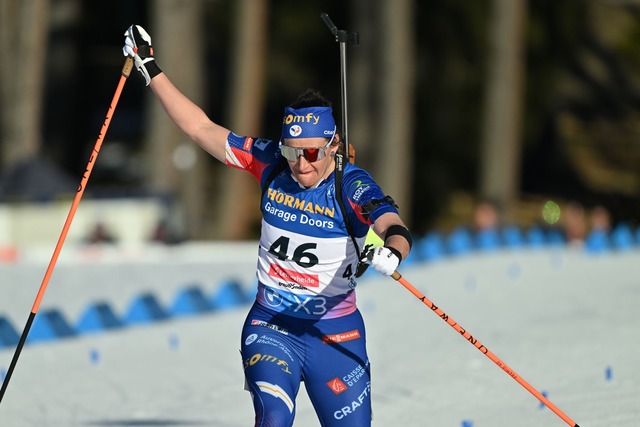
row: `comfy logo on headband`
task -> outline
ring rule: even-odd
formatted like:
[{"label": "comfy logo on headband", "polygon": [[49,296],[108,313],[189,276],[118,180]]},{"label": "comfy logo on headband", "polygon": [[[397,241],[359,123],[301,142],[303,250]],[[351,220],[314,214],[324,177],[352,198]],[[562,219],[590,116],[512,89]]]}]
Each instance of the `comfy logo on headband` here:
[{"label": "comfy logo on headband", "polygon": [[296,109],[288,107],[285,109],[282,127],[282,138],[332,138],[336,131],[335,121],[332,114],[332,107],[309,107]]},{"label": "comfy logo on headband", "polygon": [[288,125],[292,123],[310,123],[314,125],[317,125],[320,119],[320,115],[315,115],[310,112],[305,115],[299,115],[289,114],[285,116],[284,120],[284,124]]}]

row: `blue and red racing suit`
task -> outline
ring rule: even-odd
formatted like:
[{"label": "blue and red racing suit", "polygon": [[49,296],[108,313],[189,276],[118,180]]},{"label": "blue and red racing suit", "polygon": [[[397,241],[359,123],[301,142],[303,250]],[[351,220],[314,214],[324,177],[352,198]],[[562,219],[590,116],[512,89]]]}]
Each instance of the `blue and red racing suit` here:
[{"label": "blue and red racing suit", "polygon": [[[295,414],[295,398],[302,379],[322,426],[369,426],[371,422],[371,386],[364,325],[356,305],[355,292],[355,275],[359,255],[347,231],[341,210],[335,198],[335,184],[334,173],[315,187],[308,190],[296,182],[287,166],[268,183],[261,199],[262,227],[257,266],[258,289],[256,300],[247,317],[243,328],[241,348],[247,385],[252,394],[256,416],[256,426],[277,427],[292,425]],[[370,225],[383,214],[398,211],[389,202],[376,203],[371,212],[363,212],[362,206],[373,200],[382,200],[385,195],[367,172],[351,164],[345,164],[342,188],[342,196],[354,236],[361,248]],[[247,171],[263,186],[275,168],[281,167],[283,161],[276,141],[243,137],[230,133],[227,139],[226,161],[228,165]]]}]

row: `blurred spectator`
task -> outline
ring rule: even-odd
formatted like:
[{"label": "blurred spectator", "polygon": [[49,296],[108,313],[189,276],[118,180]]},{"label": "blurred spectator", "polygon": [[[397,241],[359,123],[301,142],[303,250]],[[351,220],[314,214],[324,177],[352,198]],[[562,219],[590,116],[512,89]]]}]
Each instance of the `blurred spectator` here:
[{"label": "blurred spectator", "polygon": [[593,208],[590,213],[590,226],[592,231],[602,231],[608,233],[611,229],[611,218],[609,212],[604,206],[598,205]]},{"label": "blurred spectator", "polygon": [[571,201],[566,206],[564,218],[565,218],[564,224],[566,235],[568,245],[574,245],[581,246],[584,242],[586,235],[586,225],[585,212],[582,204],[576,201]]},{"label": "blurred spectator", "polygon": [[115,237],[108,231],[106,225],[101,222],[96,223],[96,224],[86,240],[87,243],[92,244],[111,243],[115,243],[116,241]]},{"label": "blurred spectator", "polygon": [[476,232],[484,230],[496,230],[499,226],[499,217],[497,209],[494,204],[488,201],[482,201],[477,204],[473,214],[473,220],[474,228]]},{"label": "blurred spectator", "polygon": [[176,244],[182,241],[176,234],[177,233],[172,232],[171,228],[166,220],[160,220],[153,231],[150,240],[155,243],[168,244]]},{"label": "blurred spectator", "polygon": [[610,222],[610,216],[608,210],[602,206],[598,205],[591,210],[589,216],[590,230],[586,239],[586,249],[591,253],[601,253],[611,248],[609,237],[611,225]]},{"label": "blurred spectator", "polygon": [[501,240],[499,232],[499,215],[495,204],[488,201],[480,201],[476,206],[473,213],[473,226],[475,234],[475,244],[478,249],[485,251],[497,250],[501,245]]}]

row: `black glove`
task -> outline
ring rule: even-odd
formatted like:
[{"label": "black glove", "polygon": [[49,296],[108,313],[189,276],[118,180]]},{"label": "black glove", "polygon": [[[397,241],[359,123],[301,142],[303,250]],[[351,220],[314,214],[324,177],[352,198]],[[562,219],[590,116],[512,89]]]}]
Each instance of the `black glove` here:
[{"label": "black glove", "polygon": [[131,56],[134,60],[135,66],[144,78],[147,86],[150,84],[152,78],[161,72],[155,61],[153,54],[153,49],[151,45],[151,38],[147,32],[139,25],[132,25],[125,33],[125,43],[123,47],[123,52],[124,56]]}]

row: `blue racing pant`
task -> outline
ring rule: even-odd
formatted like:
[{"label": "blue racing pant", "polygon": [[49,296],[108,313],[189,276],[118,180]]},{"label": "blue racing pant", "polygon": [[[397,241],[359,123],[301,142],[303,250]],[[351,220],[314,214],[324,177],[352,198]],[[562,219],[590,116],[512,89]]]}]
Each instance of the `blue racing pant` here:
[{"label": "blue racing pant", "polygon": [[253,399],[256,427],[283,427],[292,426],[295,415],[297,394],[302,381],[323,427],[343,426],[356,427],[371,427],[371,393],[370,366],[366,351],[366,338],[363,320],[359,311],[335,319],[304,319],[281,314],[255,303],[248,314],[242,332],[241,351],[246,382]]}]

